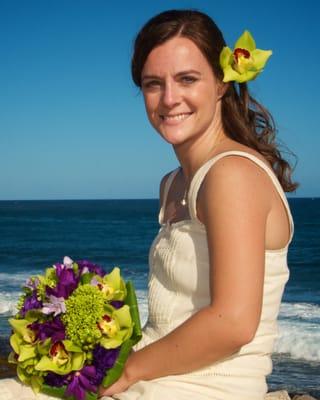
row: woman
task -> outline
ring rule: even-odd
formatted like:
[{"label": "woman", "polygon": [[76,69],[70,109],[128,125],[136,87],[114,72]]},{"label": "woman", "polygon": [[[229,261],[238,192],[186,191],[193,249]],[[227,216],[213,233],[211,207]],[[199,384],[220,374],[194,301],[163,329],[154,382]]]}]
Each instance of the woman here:
[{"label": "woman", "polygon": [[[270,356],[277,331],[276,322],[284,286],[288,278],[287,252],[293,233],[293,220],[283,191],[293,191],[297,185],[291,182],[289,165],[281,156],[274,142],[274,130],[271,117],[248,93],[246,84],[224,83],[225,77],[219,62],[220,55],[225,43],[220,31],[208,16],[200,12],[187,10],[172,10],[157,15],[146,24],[137,36],[132,63],[133,81],[142,89],[148,118],[153,126],[175,151],[180,167],[163,178],[160,187],[160,230],[150,249],[149,318],[144,330],[144,336],[128,359],[123,374],[118,381],[108,388],[100,388],[101,399],[140,400],[186,399],[207,400],[262,400],[267,392],[265,377],[272,369]],[[12,381],[6,381],[1,390],[7,400],[15,398],[34,398],[29,388],[23,388]],[[49,399],[44,395],[39,395],[39,399]]]},{"label": "woman", "polygon": [[276,332],[276,320],[285,283],[288,279],[287,252],[293,233],[293,222],[284,191],[292,191],[298,186],[290,181],[290,166],[281,156],[274,142],[274,130],[271,117],[264,108],[249,96],[246,84],[223,83],[223,72],[219,63],[219,57],[225,43],[220,31],[208,16],[197,11],[183,10],[171,10],[155,16],[141,30],[136,39],[132,63],[132,74],[135,84],[142,89],[148,118],[163,139],[173,146],[180,167],[163,178],[160,187],[160,230],[150,250],[149,318],[144,330],[144,337],[128,360],[122,377],[111,387],[101,390],[101,394],[123,400],[181,399],[257,400],[263,398],[267,390],[265,377],[272,369],[270,356]]}]

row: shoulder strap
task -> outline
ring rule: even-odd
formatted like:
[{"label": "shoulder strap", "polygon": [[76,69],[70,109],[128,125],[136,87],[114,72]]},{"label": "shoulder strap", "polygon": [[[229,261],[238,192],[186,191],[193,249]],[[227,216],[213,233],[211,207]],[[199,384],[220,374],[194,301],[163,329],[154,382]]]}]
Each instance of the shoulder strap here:
[{"label": "shoulder strap", "polygon": [[177,174],[180,168],[178,166],[178,168],[172,171],[168,177],[165,183],[163,195],[162,203],[160,206],[160,210],[158,220],[159,220],[159,224],[163,224],[164,210],[165,210],[168,193],[173,180]]},{"label": "shoulder strap", "polygon": [[199,189],[207,173],[212,166],[219,160],[224,157],[233,155],[245,157],[253,161],[267,173],[273,182],[276,189],[279,194],[286,209],[289,221],[290,227],[290,239],[288,245],[291,241],[293,236],[294,230],[294,225],[292,216],[288,202],[280,183],[277,178],[273,170],[257,157],[249,153],[241,151],[233,150],[220,153],[209,160],[197,170],[191,182],[188,197],[189,211],[191,219],[198,221],[196,207],[196,202]]}]

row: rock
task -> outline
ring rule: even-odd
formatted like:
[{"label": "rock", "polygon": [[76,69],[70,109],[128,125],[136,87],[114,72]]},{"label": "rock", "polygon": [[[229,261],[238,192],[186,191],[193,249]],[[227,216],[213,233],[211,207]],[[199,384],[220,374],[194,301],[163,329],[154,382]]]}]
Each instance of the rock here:
[{"label": "rock", "polygon": [[16,366],[12,364],[9,364],[5,358],[1,357],[0,358],[0,379],[3,378],[7,378],[16,376]]},{"label": "rock", "polygon": [[301,395],[296,395],[291,399],[294,400],[317,400],[317,399],[309,395],[305,394]]},{"label": "rock", "polygon": [[287,391],[283,390],[279,390],[281,391],[276,391],[267,393],[265,397],[265,400],[291,400],[289,395]]}]

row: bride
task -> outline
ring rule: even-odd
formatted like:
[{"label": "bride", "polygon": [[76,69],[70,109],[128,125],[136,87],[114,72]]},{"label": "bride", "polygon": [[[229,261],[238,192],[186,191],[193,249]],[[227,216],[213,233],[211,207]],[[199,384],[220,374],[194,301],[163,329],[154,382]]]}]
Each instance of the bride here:
[{"label": "bride", "polygon": [[[132,74],[135,84],[142,90],[147,114],[151,124],[164,140],[173,147],[179,166],[163,178],[160,187],[160,229],[150,248],[149,303],[149,317],[143,332],[143,338],[129,357],[120,379],[108,388],[100,388],[101,399],[140,400],[214,400],[262,400],[267,394],[266,376],[272,371],[271,355],[277,332],[277,317],[284,288],[288,278],[287,253],[293,234],[293,220],[284,192],[293,190],[298,186],[291,181],[291,168],[282,157],[274,140],[275,131],[270,114],[250,96],[246,82],[256,76],[262,68],[255,69],[261,53],[256,53],[253,38],[246,32],[249,48],[238,47],[233,51],[227,49],[221,32],[208,15],[194,10],[170,10],[157,15],[145,24],[136,38],[132,63]],[[0,399],[50,399],[42,394],[35,397],[30,389],[12,380],[1,380],[0,385]]]}]

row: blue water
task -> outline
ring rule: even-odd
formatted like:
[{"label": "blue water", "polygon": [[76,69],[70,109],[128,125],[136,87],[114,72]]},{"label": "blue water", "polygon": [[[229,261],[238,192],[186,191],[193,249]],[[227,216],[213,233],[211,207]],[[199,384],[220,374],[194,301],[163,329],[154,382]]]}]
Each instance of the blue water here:
[{"label": "blue water", "polygon": [[[8,349],[5,345],[9,332],[7,317],[15,313],[15,305],[21,285],[29,275],[42,272],[44,268],[62,260],[63,256],[67,255],[74,259],[88,259],[104,266],[106,270],[119,265],[125,278],[133,280],[136,285],[143,322],[147,317],[147,301],[148,252],[151,243],[158,230],[157,214],[158,200],[98,200],[72,201],[0,201],[0,352],[4,353]],[[295,235],[289,251],[288,263],[290,270],[290,278],[285,291],[279,319],[279,339],[275,345],[274,371],[268,380],[271,389],[286,388],[293,391],[306,390],[320,397],[320,220],[320,198],[314,199],[289,199],[295,223]]]}]

